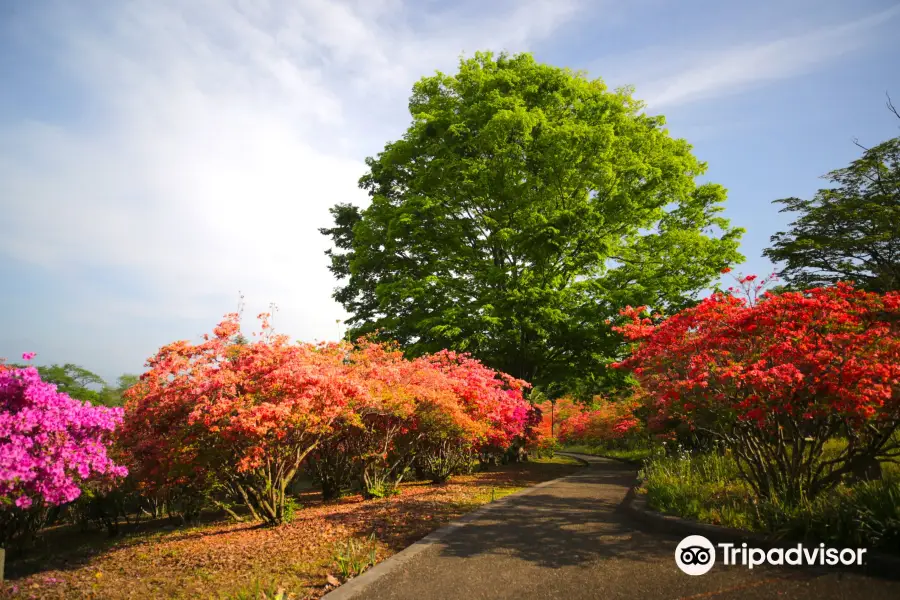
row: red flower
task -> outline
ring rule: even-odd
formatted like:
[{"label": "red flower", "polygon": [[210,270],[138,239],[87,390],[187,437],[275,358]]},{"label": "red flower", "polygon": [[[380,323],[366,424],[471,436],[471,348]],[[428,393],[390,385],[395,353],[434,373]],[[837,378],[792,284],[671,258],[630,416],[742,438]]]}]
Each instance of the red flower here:
[{"label": "red flower", "polygon": [[[847,283],[831,287],[773,295],[768,293],[745,300],[725,293],[716,294],[658,324],[649,326],[634,310],[624,313],[632,322],[616,329],[639,343],[631,356],[614,366],[632,370],[650,396],[662,399],[660,409],[665,417],[693,419],[699,407],[763,423],[770,414],[824,415],[835,414],[847,419],[848,427],[857,428],[892,418],[900,412],[900,396],[895,385],[900,378],[900,292],[881,295],[857,290]],[[742,282],[754,282],[755,276],[742,277]]]}]

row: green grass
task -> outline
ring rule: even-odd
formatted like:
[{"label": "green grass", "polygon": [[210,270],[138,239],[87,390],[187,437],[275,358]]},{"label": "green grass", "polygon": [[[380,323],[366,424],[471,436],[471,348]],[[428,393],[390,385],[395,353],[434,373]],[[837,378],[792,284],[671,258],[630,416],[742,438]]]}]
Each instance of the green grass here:
[{"label": "green grass", "polygon": [[282,587],[271,582],[264,582],[257,579],[250,584],[222,596],[222,600],[282,600],[285,596],[285,592]]},{"label": "green grass", "polygon": [[376,564],[377,546],[374,533],[364,540],[350,538],[341,543],[336,547],[334,557],[336,567],[341,578],[345,581],[360,574],[367,569]]},{"label": "green grass", "polygon": [[625,449],[606,448],[601,446],[577,445],[570,445],[562,447],[561,451],[566,452],[570,452],[617,459],[637,463],[641,463],[652,455],[653,449],[649,447]]},{"label": "green grass", "polygon": [[528,459],[532,462],[540,464],[554,464],[578,466],[584,465],[583,463],[573,458],[562,455],[556,454],[551,457],[535,457]]},{"label": "green grass", "polygon": [[646,493],[649,506],[654,510],[704,522],[735,528],[753,530],[758,529],[752,514],[749,500],[750,490],[740,479],[736,464],[730,459],[716,455],[702,455],[698,456],[655,457],[647,462],[642,472],[644,480],[643,489]]},{"label": "green grass", "polygon": [[[882,480],[859,483],[851,486],[843,485],[812,500],[793,505],[772,501],[755,500],[748,486],[740,480],[733,458],[712,454],[708,455],[666,457],[657,455],[645,463],[641,492],[646,494],[649,507],[654,510],[708,523],[769,534],[773,536],[819,541],[896,552],[900,545],[900,476],[894,464],[884,464]],[[833,445],[826,453],[835,450]]]}]

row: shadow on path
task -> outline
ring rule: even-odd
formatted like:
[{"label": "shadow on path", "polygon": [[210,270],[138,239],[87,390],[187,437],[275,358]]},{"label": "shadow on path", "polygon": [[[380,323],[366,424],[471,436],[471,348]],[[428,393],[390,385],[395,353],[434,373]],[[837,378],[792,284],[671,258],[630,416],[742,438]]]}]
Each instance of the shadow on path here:
[{"label": "shadow on path", "polygon": [[[607,557],[641,561],[661,554],[658,540],[648,536],[633,537],[634,526],[620,510],[621,498],[604,496],[598,486],[610,486],[627,489],[635,480],[635,474],[630,468],[613,465],[607,470],[595,469],[521,497],[511,498],[509,503],[491,509],[489,514],[465,527],[443,541],[442,556],[469,558],[494,554],[502,554],[548,568],[575,566]],[[606,518],[598,519],[598,512],[602,512]]]},{"label": "shadow on path", "polygon": [[808,598],[812,600],[900,598],[900,583],[839,572],[815,572],[793,569],[731,567],[719,565],[704,576],[692,577],[681,572],[674,563],[674,550],[680,539],[642,530],[620,508],[637,474],[633,468],[617,461],[593,457],[582,457],[592,463],[589,469],[496,505],[475,520],[453,532],[365,586],[359,586],[357,598],[400,599],[557,598],[566,600],[584,598],[660,599],[665,598]]}]

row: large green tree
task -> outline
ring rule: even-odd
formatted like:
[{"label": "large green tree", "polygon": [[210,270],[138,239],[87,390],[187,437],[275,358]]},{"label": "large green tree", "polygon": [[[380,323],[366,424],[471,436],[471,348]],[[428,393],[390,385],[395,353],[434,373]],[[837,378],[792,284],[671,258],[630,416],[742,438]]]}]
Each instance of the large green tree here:
[{"label": "large green tree", "polygon": [[741,232],[720,216],[726,191],[719,185],[694,183],[706,167],[693,156],[688,142],[668,136],[663,117],[646,115],[628,90],[610,91],[601,80],[536,62],[531,55],[479,54],[460,62],[458,75],[434,74],[415,83],[409,105],[413,121],[404,136],[367,161],[369,169],[359,182],[372,199],[365,210],[343,203],[332,208],[335,226],[321,231],[332,238],[331,271],[344,282],[334,296],[351,314],[349,336],[376,332],[399,341],[413,354],[451,348],[470,352],[490,365],[536,384],[552,395],[564,391],[589,394],[610,381],[605,365],[618,355],[620,340],[607,323],[625,304],[648,304],[666,312],[686,305],[727,266],[743,259],[737,251]]},{"label": "large green tree", "polygon": [[[859,287],[872,291],[883,292],[900,289],[900,136],[863,150],[862,156],[845,168],[833,171],[824,177],[834,186],[819,190],[811,199],[787,198],[773,201],[784,205],[781,211],[800,214],[788,230],[771,236],[772,245],[763,254],[775,262],[785,264],[779,273],[791,287],[804,288],[833,284],[839,281],[855,281]],[[894,115],[900,116],[889,100],[888,104]]]}]

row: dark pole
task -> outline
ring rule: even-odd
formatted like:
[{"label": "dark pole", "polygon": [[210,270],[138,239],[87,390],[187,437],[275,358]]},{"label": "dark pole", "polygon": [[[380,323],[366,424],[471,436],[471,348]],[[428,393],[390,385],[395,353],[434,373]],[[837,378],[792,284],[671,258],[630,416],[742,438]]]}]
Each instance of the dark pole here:
[{"label": "dark pole", "polygon": [[555,400],[551,400],[551,437],[554,437],[555,434],[554,429],[555,419],[554,421],[555,405]]}]

